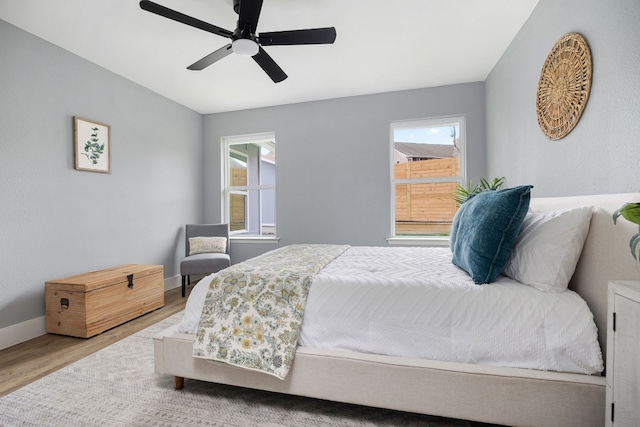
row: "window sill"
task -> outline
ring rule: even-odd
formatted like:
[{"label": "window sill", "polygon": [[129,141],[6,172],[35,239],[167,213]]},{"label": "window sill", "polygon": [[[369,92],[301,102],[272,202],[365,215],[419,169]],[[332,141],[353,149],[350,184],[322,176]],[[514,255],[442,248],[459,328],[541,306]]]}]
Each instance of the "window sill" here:
[{"label": "window sill", "polygon": [[387,238],[388,245],[407,246],[449,246],[450,241],[448,236],[438,237],[395,237]]},{"label": "window sill", "polygon": [[274,236],[230,236],[230,240],[234,243],[278,243],[281,238]]}]

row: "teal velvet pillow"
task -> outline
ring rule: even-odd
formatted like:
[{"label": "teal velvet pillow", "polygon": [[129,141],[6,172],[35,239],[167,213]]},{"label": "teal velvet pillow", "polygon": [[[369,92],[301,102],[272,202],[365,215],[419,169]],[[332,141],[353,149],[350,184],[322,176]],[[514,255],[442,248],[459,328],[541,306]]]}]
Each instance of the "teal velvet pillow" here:
[{"label": "teal velvet pillow", "polygon": [[512,248],[516,240],[529,207],[531,186],[527,185],[497,191],[491,190],[482,192],[469,198],[466,202],[461,205],[453,221],[450,239],[450,246],[453,253],[452,263],[468,272],[475,284],[492,283],[503,270],[508,262]]}]

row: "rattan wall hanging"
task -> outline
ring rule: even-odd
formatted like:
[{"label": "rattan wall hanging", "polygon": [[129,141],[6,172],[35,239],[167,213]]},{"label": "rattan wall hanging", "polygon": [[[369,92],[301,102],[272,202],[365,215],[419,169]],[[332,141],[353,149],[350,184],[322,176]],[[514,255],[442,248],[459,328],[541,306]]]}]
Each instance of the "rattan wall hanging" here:
[{"label": "rattan wall hanging", "polygon": [[577,124],[587,103],[591,86],[592,76],[592,62],[590,50],[584,38],[576,33],[569,33],[560,38],[547,57],[543,66],[538,85],[536,105],[538,122],[543,132],[549,139],[558,140],[570,133]]}]

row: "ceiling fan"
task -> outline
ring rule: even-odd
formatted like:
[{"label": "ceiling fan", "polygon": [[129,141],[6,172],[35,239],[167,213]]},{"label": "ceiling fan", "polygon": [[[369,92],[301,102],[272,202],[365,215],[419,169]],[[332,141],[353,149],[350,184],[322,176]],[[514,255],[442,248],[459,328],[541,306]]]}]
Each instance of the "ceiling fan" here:
[{"label": "ceiling fan", "polygon": [[264,70],[275,83],[282,81],[288,77],[272,58],[263,50],[262,46],[286,45],[331,44],[336,40],[336,31],[334,27],[268,32],[257,34],[256,30],[262,6],[263,0],[233,0],[234,10],[239,16],[234,33],[219,27],[181,13],[148,0],[141,0],[140,7],[144,10],[193,27],[231,39],[230,43],[215,51],[187,67],[190,70],[201,70],[232,53],[252,57],[257,64]]}]

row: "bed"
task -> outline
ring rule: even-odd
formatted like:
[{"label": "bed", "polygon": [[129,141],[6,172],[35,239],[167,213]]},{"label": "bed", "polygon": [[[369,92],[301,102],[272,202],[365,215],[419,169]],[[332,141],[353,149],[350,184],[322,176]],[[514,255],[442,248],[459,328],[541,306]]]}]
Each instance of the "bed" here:
[{"label": "bed", "polygon": [[[187,378],[330,400],[475,421],[517,426],[594,426],[604,424],[606,378],[598,373],[597,361],[586,371],[566,372],[572,369],[562,367],[561,372],[547,368],[499,366],[488,363],[434,360],[424,356],[414,357],[375,354],[356,350],[313,348],[313,333],[301,332],[301,341],[309,334],[308,346],[297,346],[293,364],[285,380],[220,363],[193,357],[195,334],[180,332],[185,325],[175,325],[154,337],[155,369],[157,373],[175,376],[177,388],[181,388]],[[640,199],[640,193],[531,199],[530,209],[534,212],[546,212],[593,205],[588,233],[569,286],[570,292],[580,296],[592,314],[599,350],[606,348],[607,321],[606,316],[607,281],[638,279],[639,275],[627,244],[629,237],[637,231],[635,225],[623,221],[614,226],[611,218],[614,211],[626,203]]]}]

